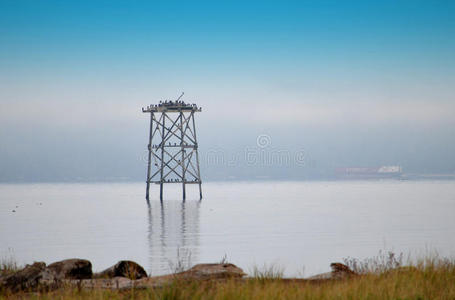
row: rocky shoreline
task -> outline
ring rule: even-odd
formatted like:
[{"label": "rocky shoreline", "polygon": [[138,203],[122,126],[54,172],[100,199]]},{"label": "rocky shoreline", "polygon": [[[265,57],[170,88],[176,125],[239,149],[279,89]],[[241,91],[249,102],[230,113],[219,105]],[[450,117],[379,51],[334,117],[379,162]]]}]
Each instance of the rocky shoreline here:
[{"label": "rocky shoreline", "polygon": [[[167,275],[149,277],[143,267],[132,261],[124,260],[120,261],[111,267],[99,273],[93,273],[91,261],[75,258],[56,262],[47,265],[43,262],[36,262],[10,274],[0,276],[0,291],[4,290],[12,292],[29,291],[48,291],[70,286],[85,289],[107,289],[116,290],[159,288],[177,281],[216,281],[230,279],[247,280],[246,274],[242,269],[230,263],[197,264],[188,270]],[[330,264],[333,271],[302,279],[282,279],[283,281],[295,281],[321,283],[320,282],[343,279],[359,275],[340,262]]]}]

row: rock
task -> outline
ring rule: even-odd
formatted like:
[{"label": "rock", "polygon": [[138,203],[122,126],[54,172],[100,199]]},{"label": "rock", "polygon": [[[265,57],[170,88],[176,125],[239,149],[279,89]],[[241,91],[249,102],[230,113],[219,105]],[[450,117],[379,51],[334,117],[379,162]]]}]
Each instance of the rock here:
[{"label": "rock", "polygon": [[324,273],[312,276],[305,279],[312,281],[321,281],[347,278],[359,275],[353,271],[347,266],[341,263],[333,263],[330,265],[333,271],[326,273]]},{"label": "rock", "polygon": [[355,276],[359,275],[353,271],[347,266],[341,263],[331,263],[332,273],[332,277],[335,279],[340,279]]},{"label": "rock", "polygon": [[26,265],[25,268],[14,273],[3,277],[1,281],[1,286],[6,289],[10,290],[14,292],[32,290],[36,289],[39,286],[42,275],[43,269],[44,271],[47,265],[43,262],[36,262],[31,265]]},{"label": "rock", "polygon": [[[118,290],[136,288],[153,288],[162,287],[170,284],[176,280],[219,280],[227,278],[240,278],[246,275],[243,270],[232,264],[199,264],[186,271],[174,274],[161,276],[148,277],[141,266],[131,261],[122,261],[100,273],[95,275],[97,278],[92,278],[91,262],[80,259],[70,259],[53,263],[46,268],[45,263],[36,263],[8,276],[0,277],[0,291],[2,286],[14,292],[24,290],[37,290],[39,286],[40,288],[53,289],[68,285],[80,288],[103,289],[113,289]],[[125,277],[131,275],[130,267],[137,279],[133,280]],[[109,278],[99,278],[105,276]]]},{"label": "rock", "polygon": [[54,280],[71,279],[88,279],[92,278],[93,273],[92,272],[92,265],[90,261],[82,259],[67,259],[50,264],[47,268],[48,278],[51,279],[54,277]]},{"label": "rock", "polygon": [[67,285],[76,286],[80,288],[97,289],[113,289],[111,290],[118,289],[118,290],[125,289],[130,289],[136,286],[135,281],[124,277],[115,277],[113,278],[105,278],[107,279],[100,278],[94,279],[72,280],[64,280],[63,282]]},{"label": "rock", "polygon": [[239,268],[233,264],[227,263],[222,264],[199,264],[186,271],[169,275],[157,276],[152,277],[144,278],[135,282],[135,288],[150,288],[161,287],[170,284],[176,280],[186,280],[190,281],[195,280],[217,280],[229,278],[240,278],[246,275],[241,268]]},{"label": "rock", "polygon": [[305,279],[309,281],[322,281],[334,279],[332,277],[332,272],[326,272],[328,273],[323,273],[319,274],[306,278]]},{"label": "rock", "polygon": [[135,262],[126,260],[122,260],[113,266],[99,273],[95,274],[95,278],[104,278],[125,277],[133,280],[147,277],[147,274],[143,267]]},{"label": "rock", "polygon": [[227,263],[222,264],[199,264],[186,271],[176,274],[176,275],[184,278],[199,279],[197,280],[204,279],[214,279],[221,278],[242,277],[246,275],[243,270],[239,268],[233,264]]},{"label": "rock", "polygon": [[58,278],[55,271],[51,270],[52,269],[45,268],[40,274],[41,276],[39,280],[40,285],[49,287],[50,288],[55,288],[59,286],[61,282],[61,279]]}]

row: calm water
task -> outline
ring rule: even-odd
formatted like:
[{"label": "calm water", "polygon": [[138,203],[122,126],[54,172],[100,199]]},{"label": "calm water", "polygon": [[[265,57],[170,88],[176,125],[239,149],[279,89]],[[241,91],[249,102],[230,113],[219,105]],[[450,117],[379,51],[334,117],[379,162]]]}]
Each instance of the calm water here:
[{"label": "calm water", "polygon": [[[423,255],[430,250],[437,250],[441,255],[455,256],[455,181],[417,182],[405,181],[347,182],[296,182],[208,183],[203,184],[204,198],[202,202],[190,199],[183,203],[177,200],[180,195],[177,184],[166,191],[168,198],[162,207],[156,198],[148,207],[144,198],[145,183],[107,184],[0,184],[0,256],[14,256],[19,263],[29,263],[35,260],[49,262],[72,257],[86,258],[92,261],[94,270],[101,270],[121,259],[135,260],[153,274],[166,274],[177,261],[177,256],[186,264],[219,261],[225,256],[246,271],[250,271],[254,265],[273,264],[284,267],[286,276],[307,275],[328,271],[330,263],[348,256],[362,258],[374,256],[382,249]],[[196,190],[189,190],[187,194],[197,196]]]}]

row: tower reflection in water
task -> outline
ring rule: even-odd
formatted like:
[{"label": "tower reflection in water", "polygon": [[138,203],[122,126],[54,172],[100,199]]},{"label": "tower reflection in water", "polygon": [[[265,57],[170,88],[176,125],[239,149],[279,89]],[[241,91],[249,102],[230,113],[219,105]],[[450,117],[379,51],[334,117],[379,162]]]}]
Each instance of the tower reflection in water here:
[{"label": "tower reflection in water", "polygon": [[154,275],[168,274],[184,267],[188,267],[197,262],[199,257],[199,213],[200,201],[189,201],[185,202],[179,201],[166,201],[162,202],[156,201],[151,201],[148,206],[148,231],[149,253],[149,272]]}]

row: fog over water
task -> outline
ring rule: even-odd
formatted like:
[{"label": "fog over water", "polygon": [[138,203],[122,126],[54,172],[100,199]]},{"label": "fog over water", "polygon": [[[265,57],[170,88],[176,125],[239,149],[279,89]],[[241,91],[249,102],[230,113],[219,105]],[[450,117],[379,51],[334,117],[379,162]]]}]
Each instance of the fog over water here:
[{"label": "fog over water", "polygon": [[[376,1],[343,3],[302,1],[268,2],[259,1],[215,3],[115,2],[105,5],[90,0],[55,4],[53,0],[38,3],[18,0],[0,2],[0,164],[0,182],[135,181],[145,179],[144,154],[147,143],[148,116],[141,113],[141,107],[167,99],[175,99],[184,91],[184,100],[203,107],[196,117],[203,180],[250,179],[329,179],[338,167],[375,167],[383,165],[400,165],[407,173],[455,173],[455,122],[454,113],[455,61],[455,6],[452,2]],[[245,152],[256,145],[257,137],[266,134],[272,139],[267,151],[295,153],[304,152],[304,164],[246,163]],[[224,158],[212,163],[209,156],[215,152]]]}]

